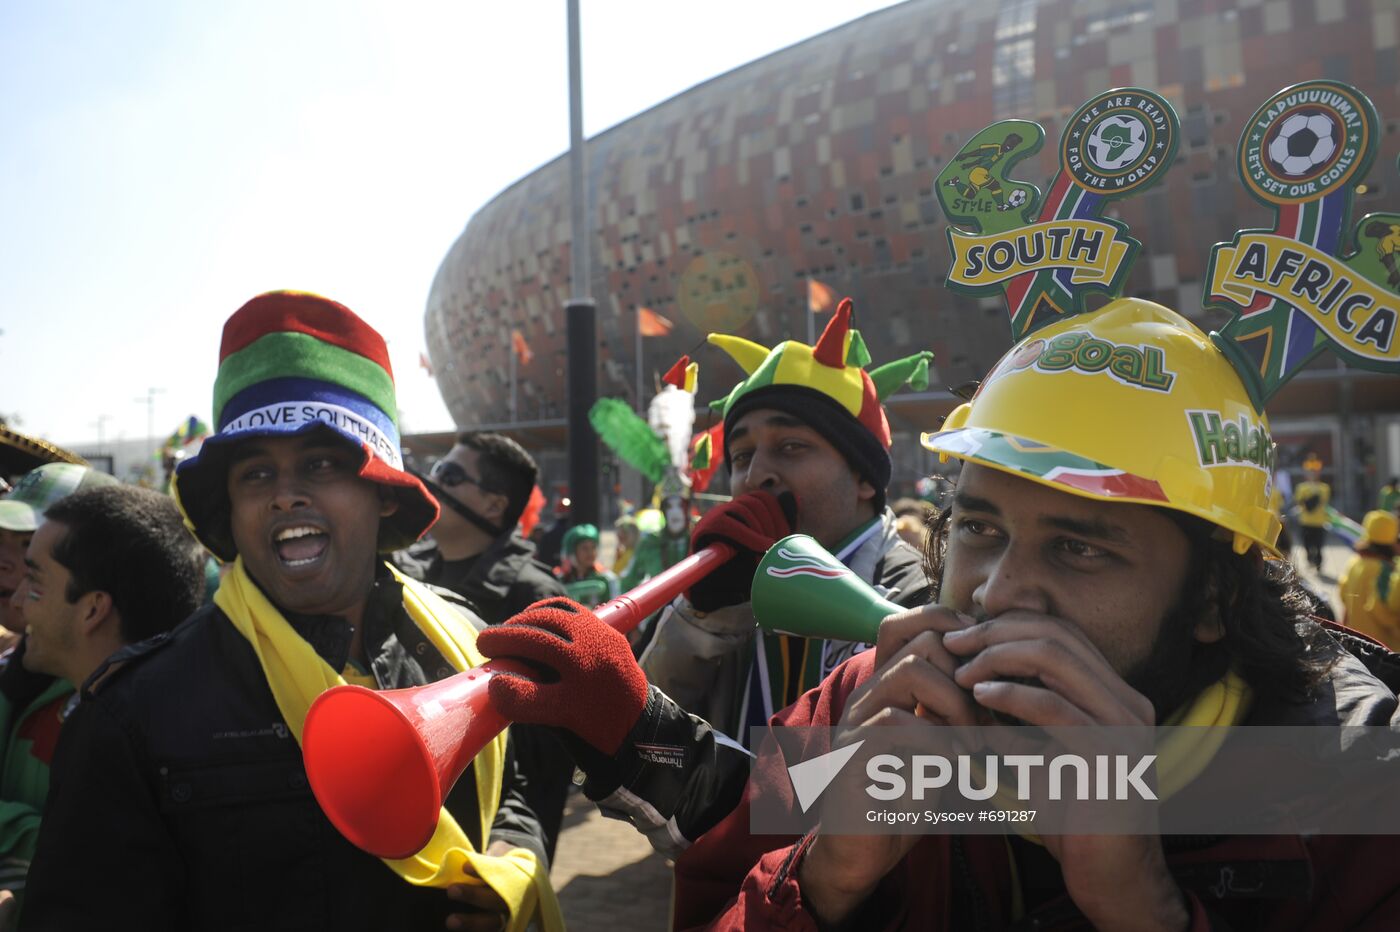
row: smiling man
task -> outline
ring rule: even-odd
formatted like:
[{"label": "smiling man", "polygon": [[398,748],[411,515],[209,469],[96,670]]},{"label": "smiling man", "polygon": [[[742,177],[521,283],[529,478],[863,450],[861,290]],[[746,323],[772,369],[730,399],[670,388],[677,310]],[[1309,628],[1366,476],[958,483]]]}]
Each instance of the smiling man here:
[{"label": "smiling man", "polygon": [[117,483],[113,477],[87,466],[70,463],[49,463],[35,468],[22,476],[10,490],[0,497],[0,628],[22,634],[23,624],[10,616],[10,600],[25,575],[25,556],[31,537],[41,522],[44,509],[63,497],[81,489]]},{"label": "smiling man", "polygon": [[0,690],[13,710],[0,780],[0,885],[22,892],[26,867],[33,857],[56,749],[65,723],[79,700],[74,690],[124,647],[171,630],[197,608],[204,592],[204,554],[187,531],[173,502],[165,494],[112,482],[69,495],[49,506],[27,549],[25,577],[13,597],[12,614],[26,634],[21,647],[0,669]]},{"label": "smiling man", "polygon": [[10,598],[18,587],[24,573],[24,556],[33,532],[32,528],[28,530],[0,526],[0,630],[0,643],[12,643],[18,636],[18,622],[10,618],[9,607]]},{"label": "smiling man", "polygon": [[14,598],[14,607],[26,633],[22,664],[28,670],[82,685],[104,661],[124,647],[171,630],[198,607],[204,589],[203,553],[184,526],[177,508],[167,496],[148,489],[114,484],[75,493],[48,507],[26,553],[26,576]]},{"label": "smiling man", "polygon": [[[95,681],[64,729],[21,927],[52,929],[92,926],[174,930],[256,928],[418,929],[498,927],[511,916],[522,926],[551,895],[542,864],[538,826],[525,803],[504,736],[487,745],[448,797],[433,841],[410,860],[382,861],[353,847],[326,821],[309,789],[298,741],[308,706],[325,688],[349,682],[380,690],[422,685],[481,662],[474,643],[480,621],[429,588],[397,575],[379,555],[417,539],[437,517],[437,502],[401,464],[392,373],[383,339],[345,307],[316,295],[279,291],[255,298],[228,319],[213,400],[218,432],[178,468],[173,491],[191,530],[217,556],[232,563],[211,605],[196,613],[169,637],[144,642],[124,653],[124,666]],[[112,849],[118,838],[120,854],[91,869],[93,853]],[[552,929],[556,913],[540,915]]]},{"label": "smiling man", "polygon": [[[925,601],[929,589],[918,552],[899,538],[894,514],[886,507],[886,489],[892,472],[890,430],[881,399],[927,368],[926,352],[865,372],[864,344],[851,328],[852,303],[844,299],[814,347],[789,340],[770,350],[738,337],[714,334],[709,339],[738,361],[748,375],[722,400],[723,446],[735,500],[710,509],[692,533],[692,550],[719,539],[739,548],[741,555],[668,606],[640,663],[650,681],[681,705],[746,744],[749,726],[758,725],[817,683],[841,661],[867,647],[858,642],[757,633],[748,598],[753,569],[767,546],[794,530],[810,535],[895,603],[911,607]],[[771,497],[785,498],[782,508]]]},{"label": "smiling man", "polygon": [[[55,612],[66,617],[78,610],[68,599],[67,572],[63,566],[34,566],[45,563],[55,529],[44,530],[44,514],[69,496],[117,486],[115,478],[89,467],[70,463],[49,463],[27,472],[0,502],[0,529],[4,529],[0,560],[6,592],[3,604],[20,643],[0,656],[0,733],[5,737],[0,763],[0,889],[10,889],[22,896],[28,864],[32,860],[42,810],[49,786],[53,753],[64,720],[73,703],[75,687],[106,654],[91,657],[68,625],[44,623]],[[120,645],[118,626],[101,610],[88,619],[97,638],[113,650]],[[191,604],[177,610],[178,617],[151,617],[151,624],[169,629],[194,608]],[[62,585],[36,592],[33,576],[44,569]],[[178,578],[178,567],[149,567],[150,576],[164,582]],[[93,574],[72,592],[73,599],[93,608],[92,599],[82,600],[78,593],[87,593]],[[130,572],[132,564],[119,556],[110,561],[117,573]],[[31,636],[23,637],[33,618],[41,619]],[[190,542],[176,517],[176,529]],[[98,583],[112,579],[103,571]],[[36,548],[34,540],[47,536]]]}]

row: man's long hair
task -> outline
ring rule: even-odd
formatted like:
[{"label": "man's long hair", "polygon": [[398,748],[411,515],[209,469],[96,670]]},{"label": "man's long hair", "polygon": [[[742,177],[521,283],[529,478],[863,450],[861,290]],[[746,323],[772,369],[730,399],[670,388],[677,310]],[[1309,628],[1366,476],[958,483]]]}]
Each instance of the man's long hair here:
[{"label": "man's long hair", "polygon": [[[1265,559],[1256,547],[1244,554],[1235,554],[1231,541],[1217,538],[1214,524],[1171,509],[1161,509],[1187,536],[1191,555],[1186,585],[1176,606],[1168,614],[1168,622],[1191,625],[1212,613],[1223,627],[1224,637],[1212,644],[1192,642],[1188,679],[1175,691],[1182,697],[1190,697],[1221,678],[1232,665],[1261,701],[1303,702],[1327,676],[1339,653],[1334,641],[1312,617],[1323,606],[1300,583],[1291,564],[1282,560]],[[930,518],[924,551],[925,568],[932,585],[931,599],[937,601],[942,578],[952,506]]]}]

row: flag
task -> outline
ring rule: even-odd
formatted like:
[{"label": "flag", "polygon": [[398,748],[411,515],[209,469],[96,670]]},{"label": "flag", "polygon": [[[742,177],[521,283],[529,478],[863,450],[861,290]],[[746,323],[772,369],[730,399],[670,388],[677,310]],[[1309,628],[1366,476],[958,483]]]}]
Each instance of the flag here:
[{"label": "flag", "polygon": [[638,328],[643,337],[656,337],[669,335],[673,329],[674,325],[669,319],[645,307],[639,307],[638,312]]},{"label": "flag", "polygon": [[1365,536],[1365,532],[1362,526],[1329,505],[1326,509],[1328,522],[1327,528],[1349,546],[1354,548],[1357,541]]},{"label": "flag", "polygon": [[430,361],[426,354],[426,353],[420,351],[419,358],[419,365],[426,373],[431,378],[434,374],[434,370]]},{"label": "flag", "polygon": [[814,314],[826,313],[834,308],[837,302],[837,295],[831,287],[815,279],[809,278],[807,282],[807,298],[809,311]]},{"label": "flag", "polygon": [[545,498],[539,487],[535,484],[532,488],[530,496],[524,509],[518,521],[518,525],[522,536],[528,539],[539,521],[540,515],[546,502]]},{"label": "flag", "polygon": [[210,432],[207,424],[195,415],[191,415],[178,426],[164,443],[162,449],[167,452],[188,448],[196,451]]},{"label": "flag", "polygon": [[511,335],[512,345],[512,349],[521,365],[529,365],[533,358],[533,352],[519,329],[513,329]]},{"label": "flag", "polygon": [[689,378],[690,368],[695,365],[691,361],[687,353],[681,357],[667,372],[662,378],[663,383],[694,393],[693,380]]},{"label": "flag", "polygon": [[690,466],[691,492],[702,492],[707,489],[713,476],[724,460],[723,447],[723,422],[718,422],[707,430],[693,437],[691,441],[692,458]]}]

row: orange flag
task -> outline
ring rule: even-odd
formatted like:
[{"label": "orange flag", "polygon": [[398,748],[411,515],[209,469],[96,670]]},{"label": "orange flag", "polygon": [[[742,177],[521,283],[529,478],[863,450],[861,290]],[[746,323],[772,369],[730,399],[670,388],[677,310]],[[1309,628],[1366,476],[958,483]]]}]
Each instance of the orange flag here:
[{"label": "orange flag", "polygon": [[645,337],[656,337],[669,335],[673,329],[674,325],[668,318],[642,306],[638,311],[638,325],[641,335]]},{"label": "orange flag", "polygon": [[829,286],[815,279],[809,278],[807,282],[807,297],[809,313],[817,314],[826,313],[834,308],[837,302],[836,292]]},{"label": "orange flag", "polygon": [[543,508],[546,503],[545,497],[537,485],[532,487],[530,496],[518,522],[521,534],[528,539],[538,522]]},{"label": "orange flag", "polygon": [[533,352],[519,329],[514,329],[511,334],[512,344],[512,348],[516,355],[521,365],[529,365],[533,357]]}]

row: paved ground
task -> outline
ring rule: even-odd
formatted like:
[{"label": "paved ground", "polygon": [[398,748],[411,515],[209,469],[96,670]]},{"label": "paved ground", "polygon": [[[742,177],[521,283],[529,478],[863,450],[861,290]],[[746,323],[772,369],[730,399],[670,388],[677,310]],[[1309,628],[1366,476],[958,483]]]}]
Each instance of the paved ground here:
[{"label": "paved ground", "polygon": [[1337,596],[1337,584],[1348,561],[1354,553],[1352,549],[1341,543],[1329,543],[1324,548],[1322,573],[1314,573],[1308,565],[1304,551],[1300,543],[1293,550],[1292,561],[1301,578],[1313,591],[1327,599],[1340,621],[1340,606]]},{"label": "paved ground", "polygon": [[[652,850],[648,842],[628,824],[603,818],[579,791],[570,796],[552,875],[570,932],[625,932],[666,929],[668,924],[671,875],[669,864]],[[1336,606],[1336,581],[1351,554],[1350,548],[1335,543],[1325,548],[1323,572],[1315,575],[1307,565],[1301,546],[1294,551],[1295,563],[1307,583]]]},{"label": "paved ground", "polygon": [[551,876],[570,932],[625,932],[667,929],[668,925],[671,878],[670,866],[630,824],[602,817],[581,792],[573,792],[568,803]]},{"label": "paved ground", "polygon": [[[569,796],[551,875],[569,931],[574,932],[644,932],[668,929],[671,886],[671,867],[630,824],[603,817],[578,789]],[[616,534],[607,529],[601,533],[599,561],[610,567],[615,553]]]},{"label": "paved ground", "polygon": [[[671,867],[630,824],[604,818],[578,789],[570,794],[551,875],[570,932],[622,932],[664,930],[668,927],[671,880]],[[601,534],[599,559],[605,565],[611,565],[615,549],[616,535],[608,529]]]}]

